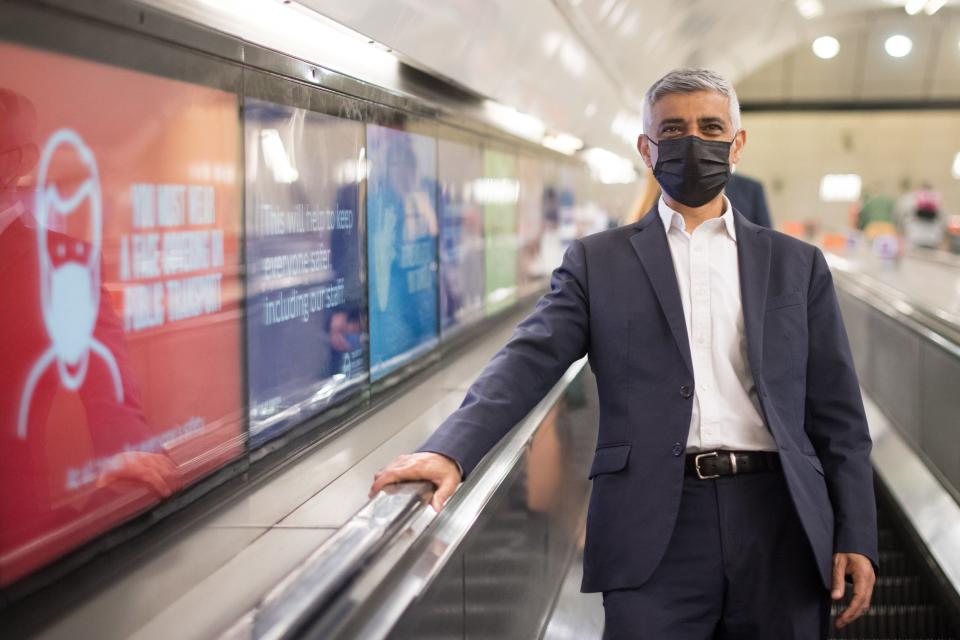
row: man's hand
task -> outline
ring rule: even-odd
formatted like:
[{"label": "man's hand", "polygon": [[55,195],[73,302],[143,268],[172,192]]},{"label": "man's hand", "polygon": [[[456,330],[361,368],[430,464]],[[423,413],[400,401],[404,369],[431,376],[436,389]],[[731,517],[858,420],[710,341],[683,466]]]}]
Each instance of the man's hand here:
[{"label": "man's hand", "polygon": [[851,575],[853,582],[853,596],[851,601],[836,620],[836,628],[841,629],[866,613],[869,607],[876,578],[871,562],[866,556],[856,553],[834,553],[833,558],[833,569],[831,598],[836,601],[843,599],[845,588],[845,575]]},{"label": "man's hand", "polygon": [[436,488],[431,501],[431,506],[438,512],[460,483],[461,477],[457,463],[447,456],[435,453],[426,452],[399,456],[376,474],[368,496],[372,498],[386,485],[399,482],[424,480],[432,482]]},{"label": "man's hand", "polygon": [[183,482],[180,476],[180,472],[175,463],[167,456],[163,454],[135,451],[129,451],[117,455],[111,459],[109,469],[98,478],[96,487],[101,488],[107,487],[116,482],[125,481],[137,483],[149,488],[159,497],[164,499],[169,497],[183,486]]}]

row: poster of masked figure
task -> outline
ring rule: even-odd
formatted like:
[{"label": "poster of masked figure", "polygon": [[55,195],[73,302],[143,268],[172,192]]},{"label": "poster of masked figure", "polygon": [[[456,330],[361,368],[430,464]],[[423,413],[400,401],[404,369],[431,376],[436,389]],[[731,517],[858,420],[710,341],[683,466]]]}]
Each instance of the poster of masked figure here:
[{"label": "poster of masked figure", "polygon": [[250,443],[253,448],[356,391],[367,378],[366,347],[362,316],[364,293],[361,281],[361,236],[358,206],[364,127],[362,123],[247,97],[244,107],[247,196],[246,238]]},{"label": "poster of masked figure", "polygon": [[236,96],[225,92],[8,44],[0,46],[0,234],[0,386],[0,585],[10,583],[210,473],[243,451],[238,263],[240,205],[238,177],[239,133]]},{"label": "poster of masked figure", "polygon": [[437,341],[437,239],[438,229],[436,209],[436,140],[419,134],[373,125],[367,125],[368,186],[367,191],[370,343],[371,379],[376,380],[429,350]]}]

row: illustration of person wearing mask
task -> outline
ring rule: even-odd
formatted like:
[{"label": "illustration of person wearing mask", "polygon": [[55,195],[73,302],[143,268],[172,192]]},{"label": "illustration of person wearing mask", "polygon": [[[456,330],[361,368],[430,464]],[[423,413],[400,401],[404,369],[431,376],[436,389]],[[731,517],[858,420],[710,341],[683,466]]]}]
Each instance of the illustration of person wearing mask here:
[{"label": "illustration of person wearing mask", "polygon": [[[51,556],[60,553],[66,544],[55,535],[89,537],[94,531],[79,533],[69,525],[85,513],[104,508],[120,494],[129,494],[132,484],[144,495],[167,497],[181,485],[176,466],[163,451],[138,450],[151,436],[127,357],[123,329],[100,282],[102,207],[98,169],[93,153],[76,132],[63,128],[52,134],[39,155],[35,144],[37,116],[29,99],[0,88],[0,299],[7,312],[0,316],[0,361],[4,362],[0,395],[0,485],[8,488],[0,505],[0,562],[6,577],[22,571],[16,563],[19,552],[43,535]],[[19,186],[28,181],[40,156],[33,206]],[[108,509],[103,519],[115,518],[115,511]]]}]

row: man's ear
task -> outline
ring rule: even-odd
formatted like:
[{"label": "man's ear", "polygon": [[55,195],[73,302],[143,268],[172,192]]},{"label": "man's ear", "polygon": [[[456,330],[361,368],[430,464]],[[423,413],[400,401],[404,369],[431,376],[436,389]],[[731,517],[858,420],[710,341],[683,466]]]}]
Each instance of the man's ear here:
[{"label": "man's ear", "polygon": [[740,129],[736,135],[731,146],[730,155],[729,159],[732,165],[740,162],[742,155],[743,149],[746,143],[746,132],[744,129]]},{"label": "man's ear", "polygon": [[637,147],[644,162],[647,167],[652,170],[653,166],[653,163],[650,151],[650,144],[645,134],[641,134],[638,138]]}]

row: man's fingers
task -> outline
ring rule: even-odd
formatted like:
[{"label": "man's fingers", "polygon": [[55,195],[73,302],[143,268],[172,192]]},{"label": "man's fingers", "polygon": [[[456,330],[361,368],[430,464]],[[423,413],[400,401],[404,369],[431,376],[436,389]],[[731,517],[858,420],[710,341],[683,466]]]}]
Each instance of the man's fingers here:
[{"label": "man's fingers", "polygon": [[377,474],[373,485],[370,490],[369,497],[372,497],[378,493],[384,486],[398,482],[403,480],[401,474],[392,469],[385,469]]},{"label": "man's fingers", "polygon": [[446,502],[453,493],[457,486],[457,481],[447,477],[442,482],[435,492],[431,501],[431,505],[438,513],[443,507]]},{"label": "man's fingers", "polygon": [[843,598],[845,589],[845,583],[844,578],[846,569],[847,559],[844,555],[839,554],[834,556],[832,578],[832,585],[831,598],[834,600],[839,600]]},{"label": "man's fingers", "polygon": [[869,607],[869,594],[857,594],[855,590],[855,594],[848,606],[843,611],[838,619],[838,623],[845,625],[855,620],[864,614]]},{"label": "man's fingers", "polygon": [[455,462],[448,458],[439,454],[426,453],[400,456],[375,475],[369,494],[371,498],[387,485],[407,481],[429,481],[437,487],[440,494],[440,500],[435,497],[432,503],[439,507],[458,485],[460,480],[459,472]]},{"label": "man's fingers", "polygon": [[869,608],[875,581],[872,568],[862,562],[856,563],[846,563],[851,570],[853,582],[853,596],[849,604],[837,619],[836,626],[841,629],[866,613]]}]

